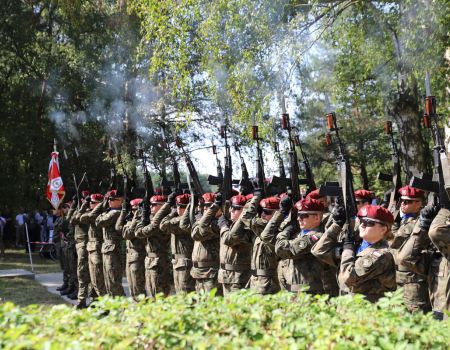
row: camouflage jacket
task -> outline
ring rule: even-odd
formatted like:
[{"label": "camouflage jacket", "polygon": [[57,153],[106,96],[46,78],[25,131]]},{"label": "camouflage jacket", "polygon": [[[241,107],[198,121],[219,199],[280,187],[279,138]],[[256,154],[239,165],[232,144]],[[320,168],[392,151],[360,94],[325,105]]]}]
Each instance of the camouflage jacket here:
[{"label": "camouflage jacket", "polygon": [[126,222],[127,210],[122,209],[119,217],[117,220],[115,228],[118,232],[122,232],[122,237],[126,242],[127,254],[130,255],[136,254],[140,255],[144,253],[145,255],[145,250],[146,240],[142,238],[137,238],[135,235],[137,225],[141,218],[142,210],[138,209],[134,214],[132,219]]},{"label": "camouflage jacket", "polygon": [[90,251],[94,251],[99,250],[103,242],[103,230],[94,223],[96,219],[103,209],[102,207],[102,203],[100,203],[93,210],[89,210],[84,213],[80,216],[80,221],[82,224],[89,225],[88,233],[88,237],[87,250]]},{"label": "camouflage jacket", "polygon": [[71,208],[68,213],[69,221],[74,227],[75,232],[74,235],[76,243],[88,243],[88,235],[89,225],[83,224],[80,219],[82,215],[86,212],[89,206],[89,202],[84,202],[81,207],[77,209]]},{"label": "camouflage jacket", "polygon": [[69,232],[69,223],[67,219],[63,216],[58,216],[60,217],[57,217],[54,223],[54,236],[53,241],[56,243],[60,241],[61,241],[62,234],[64,236],[64,240],[67,240],[67,235]]}]

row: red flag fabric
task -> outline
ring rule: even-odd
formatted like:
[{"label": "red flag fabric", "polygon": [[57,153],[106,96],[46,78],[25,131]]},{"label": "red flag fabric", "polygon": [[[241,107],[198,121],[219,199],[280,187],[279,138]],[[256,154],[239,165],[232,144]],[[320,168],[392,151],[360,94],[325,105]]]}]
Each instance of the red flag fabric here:
[{"label": "red flag fabric", "polygon": [[65,191],[62,179],[60,173],[59,163],[58,158],[59,152],[51,152],[51,158],[49,166],[48,175],[48,181],[46,193],[47,198],[53,207],[56,209],[58,208],[63,200],[65,195]]}]

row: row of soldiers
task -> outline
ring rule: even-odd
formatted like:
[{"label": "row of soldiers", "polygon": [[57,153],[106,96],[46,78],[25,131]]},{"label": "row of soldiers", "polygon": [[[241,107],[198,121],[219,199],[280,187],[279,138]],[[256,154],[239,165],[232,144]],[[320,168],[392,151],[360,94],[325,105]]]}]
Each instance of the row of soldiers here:
[{"label": "row of soldiers", "polygon": [[[73,239],[65,245],[75,247],[77,259],[75,265],[73,259],[74,253],[66,253],[64,288],[77,283],[78,308],[86,307],[90,288],[94,297],[103,295],[118,296],[126,295],[122,286],[123,266],[121,246],[125,239],[126,251],[125,269],[131,296],[136,301],[141,294],[152,298],[158,293],[208,292],[215,288],[221,296],[247,287],[261,294],[271,294],[281,290],[333,296],[360,293],[372,302],[401,286],[404,291],[404,303],[410,311],[433,311],[439,319],[449,307],[450,299],[450,211],[429,206],[423,207],[426,193],[416,188],[406,186],[400,189],[401,200],[400,215],[398,220],[384,207],[371,204],[374,194],[366,190],[355,191],[358,214],[351,222],[356,233],[354,241],[344,234],[348,224],[344,208],[338,204],[330,206],[330,197],[321,196],[318,190],[312,191],[303,199],[294,204],[288,195],[265,197],[259,188],[253,194],[245,195],[237,193],[227,201],[223,201],[221,193],[205,193],[199,198],[190,199],[190,194],[155,195],[148,199],[132,199],[130,212],[123,195],[116,190],[111,190],[104,196],[100,194],[84,195],[79,206],[75,200],[65,216],[59,222],[71,225],[54,225],[61,234],[72,227]],[[149,215],[142,207],[147,200],[150,206]],[[171,274],[175,290],[171,290]]]}]

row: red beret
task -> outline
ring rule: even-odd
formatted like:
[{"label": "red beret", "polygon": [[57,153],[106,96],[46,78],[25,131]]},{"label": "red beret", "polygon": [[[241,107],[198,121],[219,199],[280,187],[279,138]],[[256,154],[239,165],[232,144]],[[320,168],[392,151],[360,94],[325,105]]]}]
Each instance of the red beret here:
[{"label": "red beret", "polygon": [[112,198],[120,197],[118,195],[118,191],[114,189],[109,191],[105,194],[108,196]]},{"label": "red beret", "polygon": [[247,201],[253,198],[255,196],[251,193],[246,195],[245,196]]},{"label": "red beret", "polygon": [[90,191],[88,190],[83,190],[81,193],[83,198],[84,198],[90,195]]},{"label": "red beret", "polygon": [[167,200],[167,196],[163,195],[155,195],[150,198],[150,203],[155,203],[153,204],[161,203],[165,203]]},{"label": "red beret", "polygon": [[391,212],[387,209],[381,206],[375,205],[366,205],[359,210],[357,216],[366,218],[379,222],[386,224],[392,225],[394,222],[394,218]]},{"label": "red beret", "polygon": [[315,199],[310,198],[306,198],[299,201],[295,204],[295,206],[300,213],[303,212],[307,213],[309,212],[316,213],[323,212],[325,208],[324,207],[323,203]]},{"label": "red beret", "polygon": [[103,195],[99,193],[95,193],[90,196],[92,202],[102,202],[104,198],[104,196]]},{"label": "red beret", "polygon": [[243,207],[247,201],[247,197],[243,195],[238,194],[238,195],[233,196],[231,199],[231,205],[237,207]]},{"label": "red beret", "polygon": [[204,203],[213,203],[215,199],[215,193],[209,192],[205,193],[202,196]]},{"label": "red beret", "polygon": [[322,198],[327,196],[321,196],[319,193],[319,189],[315,189],[317,190],[314,190],[307,194],[306,198],[316,199],[315,200]]},{"label": "red beret", "polygon": [[370,203],[374,196],[374,192],[362,189],[355,191],[354,194],[356,198],[364,201],[369,201]]},{"label": "red beret", "polygon": [[143,199],[141,198],[136,198],[130,201],[130,203],[131,206],[138,206],[141,202],[142,204]]},{"label": "red beret", "polygon": [[269,197],[261,200],[260,205],[263,208],[267,209],[278,210],[279,209],[280,199],[279,197]]},{"label": "red beret", "polygon": [[176,198],[176,204],[182,206],[188,205],[190,200],[190,194],[181,194],[183,195],[178,195]]},{"label": "red beret", "polygon": [[424,191],[421,190],[417,188],[412,187],[407,185],[399,189],[399,195],[400,193],[402,199],[422,199],[424,196]]}]

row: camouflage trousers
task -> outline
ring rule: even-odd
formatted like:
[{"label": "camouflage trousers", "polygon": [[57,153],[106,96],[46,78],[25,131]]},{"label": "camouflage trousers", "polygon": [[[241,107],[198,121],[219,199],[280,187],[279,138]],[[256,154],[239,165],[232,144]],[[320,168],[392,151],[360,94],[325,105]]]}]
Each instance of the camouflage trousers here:
[{"label": "camouflage trousers", "polygon": [[77,255],[76,248],[74,242],[68,242],[67,247],[67,260],[69,275],[69,286],[72,286],[77,289],[78,288],[77,267]]},{"label": "camouflage trousers", "polygon": [[124,296],[125,294],[122,284],[122,277],[123,273],[120,248],[120,243],[103,243],[102,249],[103,259],[103,271],[105,282],[106,290],[108,295],[115,297],[116,296]]},{"label": "camouflage trousers", "polygon": [[61,240],[55,244],[55,247],[56,251],[60,264],[61,269],[63,272],[63,284],[68,285],[69,283],[70,273],[67,256],[67,243],[62,240]]},{"label": "camouflage trousers", "polygon": [[154,298],[158,293],[162,293],[167,296],[170,292],[169,273],[168,263],[165,260],[164,262],[162,257],[148,257],[148,255],[145,259],[145,283],[147,292],[149,296]]},{"label": "camouflage trousers", "polygon": [[430,299],[429,297],[428,284],[425,280],[421,282],[417,282],[405,283],[403,285],[399,285],[399,287],[402,287],[404,292],[403,296],[403,300],[405,305],[410,312],[416,312],[418,311],[427,312],[431,311]]},{"label": "camouflage trousers", "polygon": [[103,271],[103,262],[101,250],[101,242],[88,242],[87,246],[89,263],[89,271],[92,288],[93,288],[98,296],[103,296],[107,294],[106,289],[104,276]]},{"label": "camouflage trousers", "polygon": [[173,267],[173,275],[175,292],[178,294],[181,293],[187,293],[191,292],[195,290],[195,282],[190,273],[192,262],[188,259],[172,259]]},{"label": "camouflage trousers", "polygon": [[290,291],[291,287],[292,277],[292,272],[290,268],[289,262],[290,261],[287,259],[279,261],[277,269],[278,279],[281,290],[285,290]]},{"label": "camouflage trousers", "polygon": [[256,293],[264,295],[269,294],[273,294],[279,291],[280,287],[276,276],[260,276],[252,275],[250,279],[250,289],[256,292]]},{"label": "camouflage trousers", "polygon": [[89,295],[90,274],[89,273],[89,262],[88,253],[86,245],[86,242],[80,242],[76,244],[77,258],[77,266],[78,288],[78,300],[82,300],[86,299]]},{"label": "camouflage trousers", "polygon": [[127,249],[126,260],[126,274],[129,286],[130,295],[135,301],[139,295],[145,295],[145,250],[141,252],[129,249]]},{"label": "camouflage trousers", "polygon": [[222,284],[223,288],[223,296],[226,296],[231,293],[234,292],[244,289],[245,289],[247,284],[245,283],[224,283]]},{"label": "camouflage trousers", "polygon": [[217,289],[216,296],[222,295],[222,289],[216,278],[203,278],[201,279],[195,279],[195,289],[198,294],[200,294],[209,293],[212,289],[216,288]]}]

